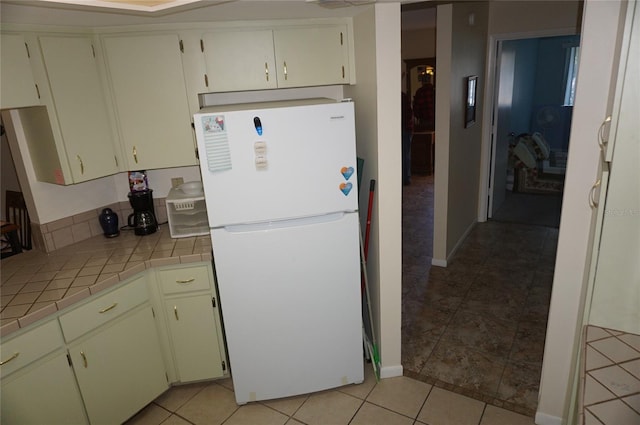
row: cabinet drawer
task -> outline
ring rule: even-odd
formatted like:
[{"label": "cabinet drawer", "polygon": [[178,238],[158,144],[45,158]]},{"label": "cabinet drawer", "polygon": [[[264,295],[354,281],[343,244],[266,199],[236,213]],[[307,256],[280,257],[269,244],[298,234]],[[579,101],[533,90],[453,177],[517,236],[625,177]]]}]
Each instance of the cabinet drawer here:
[{"label": "cabinet drawer", "polygon": [[2,342],[2,348],[0,361],[5,362],[0,368],[1,376],[3,377],[11,373],[52,352],[62,346],[63,342],[58,322],[53,320],[10,340]]},{"label": "cabinet drawer", "polygon": [[202,266],[188,267],[162,270],[158,272],[159,280],[164,294],[169,294],[202,290],[206,290],[210,289],[210,283],[209,279],[210,273],[208,266]]},{"label": "cabinet drawer", "polygon": [[148,300],[148,295],[145,283],[145,277],[141,276],[119,288],[85,304],[80,307],[60,316],[60,321],[63,333],[66,341],[71,341],[114,318],[123,314]]}]

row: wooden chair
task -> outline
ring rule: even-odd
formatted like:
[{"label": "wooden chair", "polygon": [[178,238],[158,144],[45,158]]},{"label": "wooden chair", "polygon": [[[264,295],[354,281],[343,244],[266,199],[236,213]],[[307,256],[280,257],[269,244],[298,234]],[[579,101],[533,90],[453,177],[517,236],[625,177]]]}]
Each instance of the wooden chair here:
[{"label": "wooden chair", "polygon": [[23,250],[28,250],[32,249],[31,227],[30,220],[22,192],[7,190],[6,192],[5,205],[5,219],[10,222],[18,226],[18,238]]}]

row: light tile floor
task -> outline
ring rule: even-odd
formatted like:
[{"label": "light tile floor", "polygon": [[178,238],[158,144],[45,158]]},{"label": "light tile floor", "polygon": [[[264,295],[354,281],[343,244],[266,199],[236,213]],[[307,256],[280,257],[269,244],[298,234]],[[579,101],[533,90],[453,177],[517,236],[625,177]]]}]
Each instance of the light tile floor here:
[{"label": "light tile floor", "polygon": [[358,385],[350,385],[333,390],[277,400],[249,403],[242,406],[236,406],[231,379],[173,387],[128,421],[126,425],[185,425],[190,424],[223,425],[292,425],[296,424],[317,425],[475,425],[534,425],[533,419],[495,406],[406,377],[388,378],[377,383],[370,367],[366,365],[365,381]]}]

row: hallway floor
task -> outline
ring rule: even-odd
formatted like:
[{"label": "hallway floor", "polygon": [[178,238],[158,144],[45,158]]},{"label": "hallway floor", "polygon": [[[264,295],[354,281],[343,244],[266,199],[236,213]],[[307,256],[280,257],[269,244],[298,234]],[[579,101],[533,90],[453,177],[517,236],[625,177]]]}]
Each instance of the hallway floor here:
[{"label": "hallway floor", "polygon": [[403,188],[403,266],[402,361],[406,376],[497,406],[530,416],[534,416],[536,408],[553,274],[558,232],[558,228],[492,221],[477,224],[460,247],[447,268],[431,266],[433,230],[433,176],[413,176],[411,185]]}]

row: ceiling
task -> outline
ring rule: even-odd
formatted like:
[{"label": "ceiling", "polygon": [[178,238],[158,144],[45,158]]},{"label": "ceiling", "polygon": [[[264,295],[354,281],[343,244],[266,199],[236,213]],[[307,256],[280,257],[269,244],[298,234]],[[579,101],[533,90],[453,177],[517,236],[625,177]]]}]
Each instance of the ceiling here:
[{"label": "ceiling", "polygon": [[[293,19],[340,17],[351,17],[361,13],[363,7],[372,4],[397,0],[219,0],[0,0],[2,23],[84,26],[120,25],[150,23],[246,20]],[[411,10],[405,10],[403,5],[402,20],[402,30],[408,30],[435,27],[435,8],[421,8],[429,3],[412,0],[400,0],[404,4],[413,3]]]}]

